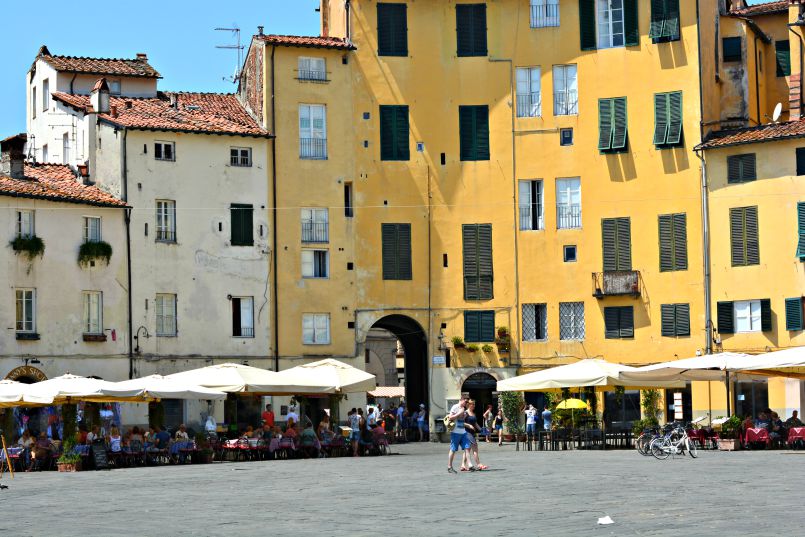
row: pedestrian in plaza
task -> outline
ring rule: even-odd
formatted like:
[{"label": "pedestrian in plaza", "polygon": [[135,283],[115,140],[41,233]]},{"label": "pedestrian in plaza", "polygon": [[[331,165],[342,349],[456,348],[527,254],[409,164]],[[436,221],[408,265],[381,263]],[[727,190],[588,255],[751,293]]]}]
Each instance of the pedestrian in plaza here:
[{"label": "pedestrian in plaza", "polygon": [[377,422],[377,417],[375,413],[375,408],[373,407],[369,407],[367,416],[366,421],[367,419],[367,425],[370,429],[375,427]]},{"label": "pedestrian in plaza", "polygon": [[424,441],[424,437],[425,429],[427,421],[427,412],[424,403],[422,403],[419,410],[416,415],[416,419],[420,442]]},{"label": "pedestrian in plaza", "polygon": [[798,417],[798,410],[793,410],[792,416],[785,421],[785,428],[798,427],[802,427],[803,423]]},{"label": "pedestrian in plaza", "polygon": [[293,420],[293,421],[298,423],[299,421],[299,416],[296,412],[296,408],[295,406],[291,406],[287,415],[286,420],[287,421]]},{"label": "pedestrian in plaza", "polygon": [[262,418],[263,425],[268,425],[272,430],[275,424],[275,416],[271,404],[267,404],[261,416]]},{"label": "pedestrian in plaza", "polygon": [[546,405],[542,414],[543,426],[544,430],[549,431],[551,430],[552,420],[552,414],[548,406]]},{"label": "pedestrian in plaza", "polygon": [[[452,407],[448,415],[448,420],[455,424],[453,429],[450,434],[450,448],[448,460],[448,473],[453,474],[457,473],[453,466],[453,462],[457,451],[462,450],[465,452],[463,457],[467,456],[466,452],[470,446],[470,442],[466,435],[466,431],[464,425],[464,421],[466,417],[466,404],[467,400],[466,396],[462,396],[458,403]],[[473,471],[476,469],[470,464],[468,471]]]},{"label": "pedestrian in plaza", "polygon": [[493,411],[493,404],[488,404],[486,409],[483,415],[484,426],[485,432],[485,441],[490,444],[491,431],[494,425],[495,415]]},{"label": "pedestrian in plaza", "polygon": [[360,416],[354,407],[350,412],[348,416],[348,420],[351,431],[351,441],[353,452],[353,456],[356,457],[358,456],[358,451],[360,436]]},{"label": "pedestrian in plaza", "polygon": [[175,441],[185,442],[189,441],[189,436],[186,430],[185,424],[181,424],[175,434]]},{"label": "pedestrian in plaza", "polygon": [[526,418],[526,432],[529,442],[531,442],[532,436],[535,440],[537,435],[536,423],[538,411],[533,405],[534,404],[529,404],[525,412]]},{"label": "pedestrian in plaza", "polygon": [[404,440],[404,419],[406,411],[405,403],[401,402],[396,412],[396,416],[395,431],[398,439]]},{"label": "pedestrian in plaza", "polygon": [[462,462],[461,471],[469,471],[472,466],[471,457],[474,457],[476,470],[484,470],[489,467],[481,464],[479,458],[477,435],[480,431],[478,419],[475,413],[475,400],[469,399],[467,403],[465,422],[465,427],[467,439],[470,444],[469,450],[464,452]]},{"label": "pedestrian in plaza", "polygon": [[505,419],[502,408],[499,408],[494,420],[494,427],[496,432],[498,436],[498,446],[502,446],[503,440],[503,426]]}]

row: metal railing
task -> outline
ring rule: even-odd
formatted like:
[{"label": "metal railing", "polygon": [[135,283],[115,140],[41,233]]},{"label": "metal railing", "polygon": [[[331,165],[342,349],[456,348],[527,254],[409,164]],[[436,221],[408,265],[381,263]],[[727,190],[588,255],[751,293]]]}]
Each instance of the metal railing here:
[{"label": "metal railing", "polygon": [[531,11],[530,24],[531,28],[548,27],[556,27],[560,26],[560,16],[558,0],[548,0],[545,4],[535,5],[531,5]]},{"label": "metal railing", "polygon": [[325,243],[329,242],[329,222],[302,222],[302,243]]},{"label": "metal railing", "polygon": [[254,337],[254,328],[252,327],[240,327],[240,332],[239,337]]},{"label": "metal railing", "polygon": [[622,296],[624,295],[637,296],[641,295],[641,285],[640,272],[631,270],[629,271],[617,271],[597,272],[592,274],[593,280],[593,296],[600,299],[609,296]]},{"label": "metal railing", "polygon": [[300,158],[304,159],[325,160],[327,159],[327,138],[300,138]]},{"label": "metal railing", "polygon": [[581,228],[581,205],[559,205],[557,208],[557,229],[564,229]]},{"label": "metal railing", "polygon": [[520,226],[519,230],[539,230],[543,228],[543,218],[541,213],[538,209],[536,216],[536,223],[534,219],[535,212],[531,205],[527,206],[524,205],[519,207]]},{"label": "metal railing", "polygon": [[540,92],[521,95],[520,93],[516,97],[516,101],[517,105],[516,110],[517,117],[539,117],[541,113],[541,105]]},{"label": "metal railing", "polygon": [[568,90],[566,91],[554,93],[554,115],[578,115],[578,96],[576,90]]},{"label": "metal railing", "polygon": [[156,234],[156,240],[166,242],[176,242],[176,232],[172,230],[164,229],[157,229]]},{"label": "metal railing", "polygon": [[251,160],[249,155],[231,155],[230,160],[230,165],[236,167],[251,167]]},{"label": "metal railing", "polygon": [[321,70],[298,70],[298,79],[306,81],[327,82],[326,72]]}]

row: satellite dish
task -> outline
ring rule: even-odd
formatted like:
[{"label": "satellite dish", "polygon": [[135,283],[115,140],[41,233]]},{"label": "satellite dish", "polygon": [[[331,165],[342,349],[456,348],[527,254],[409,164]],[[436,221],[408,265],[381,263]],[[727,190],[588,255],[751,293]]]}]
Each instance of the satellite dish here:
[{"label": "satellite dish", "polygon": [[777,122],[779,119],[781,115],[782,111],[782,103],[777,103],[775,107],[773,112],[772,119],[773,122]]}]

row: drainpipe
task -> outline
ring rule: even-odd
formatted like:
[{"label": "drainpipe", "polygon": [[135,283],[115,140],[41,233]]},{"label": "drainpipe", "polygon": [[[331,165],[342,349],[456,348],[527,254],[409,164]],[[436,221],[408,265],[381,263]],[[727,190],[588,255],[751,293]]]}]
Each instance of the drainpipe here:
[{"label": "drainpipe", "polygon": [[706,162],[703,149],[695,152],[700,161],[701,175],[702,236],[703,258],[703,274],[704,278],[703,283],[704,288],[706,345],[705,350],[706,354],[712,354],[713,348],[713,342],[712,337],[713,331],[713,327],[711,311],[711,273],[710,250],[709,207],[709,199]]},{"label": "drainpipe", "polygon": [[273,205],[272,216],[272,226],[273,246],[274,250],[272,258],[273,270],[273,304],[274,308],[273,321],[274,371],[279,372],[279,345],[278,314],[279,310],[278,303],[278,277],[277,273],[278,265],[278,255],[279,251],[277,233],[277,184],[276,115],[275,96],[276,92],[275,81],[275,53],[276,47],[272,46],[271,55],[271,133],[274,137],[271,139],[272,143],[272,201]]},{"label": "drainpipe", "polygon": [[754,40],[754,51],[755,59],[754,57],[755,69],[755,85],[756,101],[757,121],[757,125],[761,125],[763,123],[761,115],[760,103],[759,86],[759,67],[758,62],[759,56],[759,52],[757,44],[759,37],[756,33],[755,35]]},{"label": "drainpipe", "polygon": [[[127,295],[128,319],[128,346],[129,368],[129,379],[134,379],[133,328],[133,309],[132,286],[131,238],[130,226],[131,222],[131,208],[127,208],[124,215],[126,238],[126,255],[127,269],[128,291]],[[122,198],[128,205],[127,161],[127,131],[124,127],[122,131]]]},{"label": "drainpipe", "polygon": [[345,0],[345,35],[347,42],[351,42],[351,7],[350,0]]}]

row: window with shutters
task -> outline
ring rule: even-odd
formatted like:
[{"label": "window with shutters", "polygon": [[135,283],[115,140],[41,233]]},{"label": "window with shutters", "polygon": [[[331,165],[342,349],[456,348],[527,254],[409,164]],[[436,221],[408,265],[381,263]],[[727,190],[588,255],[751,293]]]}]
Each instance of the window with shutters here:
[{"label": "window with shutters", "polygon": [[547,304],[523,304],[522,309],[522,335],[523,341],[542,341],[547,340]]},{"label": "window with shutters", "polygon": [[690,336],[690,309],[689,304],[661,304],[661,334],[665,337],[669,337]]},{"label": "window with shutters", "polygon": [[742,61],[742,43],[740,37],[726,37],[722,39],[723,62],[738,62]]},{"label": "window with shutters", "polygon": [[177,335],[177,313],[176,308],[177,296],[174,294],[157,294],[155,299],[156,319],[156,335],[159,337],[172,337]]},{"label": "window with shutters", "polygon": [[102,314],[103,306],[102,293],[98,291],[86,291],[82,293],[83,305],[83,334],[99,335],[103,334],[103,319]]},{"label": "window with shutters", "polygon": [[326,107],[323,105],[300,104],[299,109],[300,159],[323,160],[327,160]]},{"label": "window with shutters", "polygon": [[559,0],[530,0],[530,28],[552,27],[556,27],[560,26],[560,17]]},{"label": "window with shutters", "polygon": [[381,227],[382,243],[382,264],[384,280],[412,280],[411,230],[411,224],[405,223],[382,223]]},{"label": "window with shutters", "polygon": [[233,296],[231,300],[232,308],[232,337],[250,338],[254,337],[253,297],[235,297]]},{"label": "window with shutters", "polygon": [[759,265],[759,257],[758,215],[756,206],[752,207],[748,207],[734,208],[730,209],[731,259],[733,266],[738,266]]},{"label": "window with shutters", "polygon": [[756,154],[749,154],[733,155],[727,157],[728,183],[741,183],[756,180]]},{"label": "window with shutters", "polygon": [[464,311],[464,338],[466,342],[482,342],[487,343],[495,341],[495,313],[491,310],[486,311]]},{"label": "window with shutters", "polygon": [[634,312],[632,306],[622,306],[620,307],[608,307],[604,308],[605,334],[605,339],[628,339],[634,337]]},{"label": "window with shutters", "polygon": [[34,217],[34,211],[30,210],[16,210],[15,227],[15,231],[16,237],[25,238],[29,238],[35,236]]},{"label": "window with shutters", "polygon": [[102,240],[101,229],[101,217],[83,217],[84,224],[83,227],[83,242],[99,242]]},{"label": "window with shutters", "polygon": [[489,136],[489,113],[488,106],[484,105],[482,106],[459,106],[460,158],[461,161],[487,161],[490,159]]},{"label": "window with shutters", "polygon": [[626,151],[627,147],[627,104],[626,97],[599,99],[598,107],[599,109],[599,139],[598,148],[602,153],[613,152],[619,152]]},{"label": "window with shutters", "polygon": [[651,16],[649,36],[656,43],[672,41],[680,39],[679,6],[679,0],[651,0]]},{"label": "window with shutters", "polygon": [[155,240],[158,242],[176,242],[176,202],[171,200],[156,200],[156,235]]},{"label": "window with shutters", "polygon": [[570,65],[559,65],[553,66],[554,115],[578,115],[578,92],[577,67],[574,63]]},{"label": "window with shutters", "polygon": [[803,320],[803,297],[788,298],[785,299],[786,322],[786,330],[791,331],[799,331],[805,329],[805,324]]},{"label": "window with shutters", "polygon": [[556,180],[556,199],[557,221],[557,229],[574,229],[581,228],[582,224],[581,191],[580,193],[580,178],[564,178]]},{"label": "window with shutters", "polygon": [[301,253],[302,278],[328,278],[329,272],[329,252],[326,250],[312,250],[304,249]]},{"label": "window with shutters", "polygon": [[540,230],[544,229],[543,213],[543,184],[541,180],[521,180],[519,183],[519,214],[520,230]]},{"label": "window with shutters", "polygon": [[718,331],[722,334],[729,334],[739,332],[756,332],[761,331],[766,332],[772,330],[772,315],[770,299],[762,299],[758,300],[726,301],[717,303],[717,313]]},{"label": "window with shutters", "polygon": [[380,108],[380,142],[381,160],[386,161],[408,161],[410,158],[409,129],[409,110],[408,106],[388,106],[382,105]]},{"label": "window with shutters", "polygon": [[559,303],[560,331],[560,340],[584,340],[585,335],[584,306],[584,302]]},{"label": "window with shutters", "polygon": [[28,333],[32,333],[36,332],[36,294],[35,289],[23,289],[17,288],[15,292],[16,319],[15,328],[16,332]]},{"label": "window with shutters", "polygon": [[638,16],[638,0],[579,0],[580,13],[582,50],[601,49],[626,46],[634,46],[639,44]]},{"label": "window with shutters", "polygon": [[230,208],[231,216],[231,240],[230,244],[233,246],[253,246],[254,242],[253,233],[253,206],[250,204],[231,204]]},{"label": "window with shutters", "polygon": [[805,175],[805,148],[796,148],[796,174],[799,176]]},{"label": "window with shutters", "polygon": [[154,156],[155,160],[168,161],[175,161],[175,142],[160,141],[156,141],[154,145]]},{"label": "window with shutters", "polygon": [[630,220],[627,216],[618,218],[612,218],[602,219],[603,270],[604,272],[619,271],[632,271],[631,256],[631,235]]},{"label": "window with shutters", "polygon": [[487,56],[487,45],[486,4],[458,4],[456,8],[457,52],[458,57]]},{"label": "window with shutters", "polygon": [[487,300],[493,298],[493,268],[492,245],[492,224],[464,224],[462,228],[464,284],[464,300]]},{"label": "window with shutters", "polygon": [[805,202],[798,202],[797,207],[798,235],[797,250],[796,256],[798,257],[800,261],[805,261]]},{"label": "window with shutters", "polygon": [[776,41],[775,44],[776,70],[776,76],[779,77],[791,76],[790,45],[789,40],[783,40],[781,41]]},{"label": "window with shutters", "polygon": [[312,345],[324,345],[330,343],[330,314],[303,314],[302,318],[303,344]]},{"label": "window with shutters", "polygon": [[668,93],[659,93],[654,95],[655,128],[653,142],[659,148],[673,147],[681,145],[682,141],[682,92],[672,92]]},{"label": "window with shutters", "polygon": [[326,82],[326,63],[324,58],[314,57],[298,57],[298,80],[303,81]]},{"label": "window with shutters", "polygon": [[539,67],[524,67],[516,69],[516,111],[517,117],[537,117],[541,116],[541,84],[540,75],[541,71]]},{"label": "window with shutters", "polygon": [[408,56],[407,26],[407,5],[403,3],[377,3],[378,56]]},{"label": "window with shutters", "polygon": [[[32,119],[36,119],[37,115],[37,91],[35,86],[31,90],[31,115]],[[43,162],[47,162],[47,160],[43,160]]]},{"label": "window with shutters", "polygon": [[329,224],[328,209],[324,208],[303,208],[301,211],[301,234],[303,243],[329,243]]},{"label": "window with shutters", "polygon": [[687,249],[686,226],[686,213],[675,214],[662,215],[658,216],[659,224],[660,272],[687,270]]},{"label": "window with shutters", "polygon": [[734,307],[735,331],[739,333],[744,332],[757,332],[761,331],[761,304],[760,300],[750,300],[746,301],[734,301]]}]

